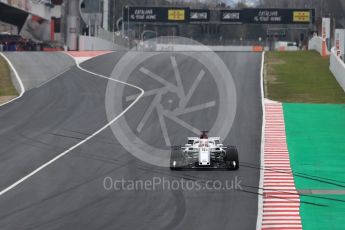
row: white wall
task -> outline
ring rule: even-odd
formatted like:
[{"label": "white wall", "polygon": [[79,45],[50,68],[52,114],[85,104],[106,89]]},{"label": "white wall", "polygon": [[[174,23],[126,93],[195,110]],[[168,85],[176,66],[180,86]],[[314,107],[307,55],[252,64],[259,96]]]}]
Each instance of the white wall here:
[{"label": "white wall", "polygon": [[345,63],[336,55],[335,48],[333,48],[331,53],[330,60],[330,69],[333,74],[340,85],[343,89],[345,92]]},{"label": "white wall", "polygon": [[[345,63],[336,55],[335,48],[332,48],[332,52],[328,53],[330,54],[330,69],[336,79],[340,85],[343,89],[345,92]],[[314,36],[309,42],[309,50],[315,50],[319,52],[321,56],[322,54],[322,38],[320,37]]]},{"label": "white wall", "polygon": [[193,45],[189,45],[171,44],[157,44],[157,50],[160,51],[178,51],[176,52],[183,51],[208,51],[223,52],[221,51],[228,52],[252,52],[253,50],[253,46],[211,46]]},{"label": "white wall", "polygon": [[[320,53],[321,56],[322,54],[322,46],[323,40],[322,42],[322,37],[316,36],[314,36],[310,41],[309,39],[308,48],[310,50],[315,50]],[[326,55],[330,55],[331,54],[328,50],[328,47],[326,50]]]},{"label": "white wall", "polygon": [[[298,45],[294,42],[280,41],[279,41],[275,43],[275,50],[280,51],[297,51],[300,49],[296,46]],[[291,44],[290,46],[288,45]]]},{"label": "white wall", "polygon": [[125,50],[125,48],[117,45],[116,44],[103,39],[97,37],[85,36],[79,36],[79,50],[82,51],[87,51],[106,50]]},{"label": "white wall", "polygon": [[315,50],[319,52],[321,56],[322,52],[322,38],[317,36],[315,36],[309,41],[308,48],[310,50]]}]

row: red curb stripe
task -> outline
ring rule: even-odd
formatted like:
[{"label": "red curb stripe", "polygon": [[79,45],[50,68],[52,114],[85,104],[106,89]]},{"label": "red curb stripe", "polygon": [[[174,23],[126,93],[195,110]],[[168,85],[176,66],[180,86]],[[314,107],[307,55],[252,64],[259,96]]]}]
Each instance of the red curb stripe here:
[{"label": "red curb stripe", "polygon": [[[287,216],[285,214],[280,214],[276,213],[278,214],[265,214],[264,213],[263,218],[268,217],[274,217],[275,216],[280,217]],[[289,216],[294,217],[299,217],[301,216],[297,213],[293,214],[289,214],[288,216],[291,217]]]},{"label": "red curb stripe", "polygon": [[266,119],[264,138],[265,143],[264,148],[264,164],[262,167],[264,168],[263,185],[263,220],[261,229],[277,229],[281,230],[286,229],[302,229],[301,220],[299,212],[300,204],[300,198],[296,189],[290,163],[290,156],[288,150],[286,135],[285,123],[282,104],[280,103],[265,103],[265,121]]}]

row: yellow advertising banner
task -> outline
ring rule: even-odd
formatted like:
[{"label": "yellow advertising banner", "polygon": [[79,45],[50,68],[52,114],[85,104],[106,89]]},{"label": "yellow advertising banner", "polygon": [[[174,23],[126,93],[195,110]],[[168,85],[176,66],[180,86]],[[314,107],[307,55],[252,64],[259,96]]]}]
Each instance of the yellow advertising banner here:
[{"label": "yellow advertising banner", "polygon": [[177,10],[169,9],[168,12],[168,20],[171,21],[183,21],[185,20],[185,16],[186,16],[185,10],[181,9]]},{"label": "yellow advertising banner", "polygon": [[293,22],[310,22],[311,20],[311,15],[309,11],[294,11],[293,14]]}]

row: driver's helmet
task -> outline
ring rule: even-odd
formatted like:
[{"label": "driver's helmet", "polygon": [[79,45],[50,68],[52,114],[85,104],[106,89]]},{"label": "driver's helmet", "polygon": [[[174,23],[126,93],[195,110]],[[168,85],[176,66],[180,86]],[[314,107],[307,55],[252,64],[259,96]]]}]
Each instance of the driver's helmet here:
[{"label": "driver's helmet", "polygon": [[208,132],[207,131],[203,131],[200,137],[200,139],[208,139]]}]

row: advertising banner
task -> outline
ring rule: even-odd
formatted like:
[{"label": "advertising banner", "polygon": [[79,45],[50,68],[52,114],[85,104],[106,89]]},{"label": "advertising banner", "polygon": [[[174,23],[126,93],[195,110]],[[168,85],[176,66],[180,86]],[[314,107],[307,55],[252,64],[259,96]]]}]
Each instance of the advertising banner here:
[{"label": "advertising banner", "polygon": [[193,22],[208,22],[210,19],[210,10],[202,10],[204,9],[199,10],[195,10],[191,9],[190,12],[190,21]]},{"label": "advertising banner", "polygon": [[219,19],[223,22],[226,22],[232,24],[236,24],[243,23],[242,16],[242,11],[240,10],[225,10],[221,11],[221,19]]},{"label": "advertising banner", "polygon": [[311,17],[312,17],[310,13],[310,11],[294,11],[293,14],[293,22],[305,22],[310,23],[311,21]]},{"label": "advertising banner", "polygon": [[136,22],[146,22],[161,23],[178,22],[182,23],[189,22],[189,8],[185,8],[163,7],[124,7],[123,11],[124,15],[124,19],[125,21]]},{"label": "advertising banner", "polygon": [[242,19],[243,23],[254,24],[309,24],[314,22],[314,18],[315,10],[309,9],[261,9],[249,8],[247,9],[243,9],[242,15],[243,13]]},{"label": "advertising banner", "polygon": [[[248,8],[240,10],[220,10],[220,21],[226,24],[303,24],[308,25],[314,23],[315,19],[315,9],[285,9],[281,8],[267,9]],[[218,11],[211,11],[207,9],[196,9],[172,7],[145,7],[129,6],[123,8],[124,20],[130,22],[166,23],[173,22],[187,23],[192,22],[209,22],[212,15],[218,15]]]},{"label": "advertising banner", "polygon": [[249,9],[237,10],[225,10],[221,11],[221,21],[229,23],[257,24],[307,24],[314,23],[315,10],[311,9],[263,9],[247,8]]}]

